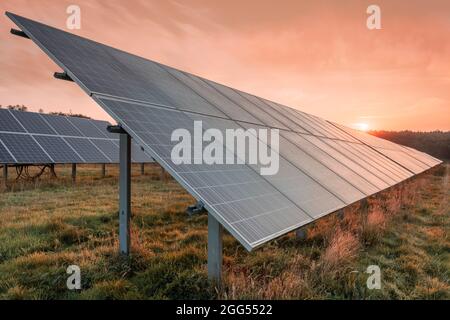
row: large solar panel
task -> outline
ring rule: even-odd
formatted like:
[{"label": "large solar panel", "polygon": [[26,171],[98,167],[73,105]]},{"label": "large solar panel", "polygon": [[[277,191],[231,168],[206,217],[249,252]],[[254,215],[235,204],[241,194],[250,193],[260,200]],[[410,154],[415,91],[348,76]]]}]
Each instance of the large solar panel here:
[{"label": "large solar panel", "polygon": [[[103,121],[45,114],[4,109],[0,109],[0,124],[4,123],[5,127],[0,128],[0,164],[17,165],[81,163],[119,163],[119,135],[107,132],[108,122]],[[154,160],[147,155],[133,141],[132,156],[132,161],[136,163],[150,163]]]},{"label": "large solar panel", "polygon": [[[396,184],[441,162],[415,150],[384,141],[282,105],[217,83],[65,32],[13,14],[6,14],[55,62],[113,118],[131,135],[138,149],[143,148],[148,157],[152,157],[195,197],[203,202],[207,210],[249,250],[312,221]],[[280,130],[279,145],[259,140],[259,145],[279,154],[279,172],[271,176],[260,176],[261,164],[176,164],[170,153],[176,142],[171,141],[172,131],[182,128],[193,134],[194,121],[202,121],[204,129],[213,128],[223,132],[228,129],[246,129],[275,128]],[[110,143],[91,139],[94,149],[102,150]],[[84,127],[83,135],[94,135],[94,131]],[[225,153],[229,151],[224,141],[218,141]],[[63,138],[75,147],[76,138]],[[111,137],[99,129],[105,139]],[[104,157],[115,158],[103,151]]]}]

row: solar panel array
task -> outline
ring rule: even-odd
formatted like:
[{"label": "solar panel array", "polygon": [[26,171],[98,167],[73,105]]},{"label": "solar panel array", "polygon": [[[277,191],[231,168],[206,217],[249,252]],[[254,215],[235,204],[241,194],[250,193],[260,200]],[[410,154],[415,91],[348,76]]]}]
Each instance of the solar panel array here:
[{"label": "solar panel array", "polygon": [[[31,165],[35,164],[96,163],[106,164],[119,162],[119,135],[109,133],[106,129],[109,123],[104,121],[20,111],[5,109],[0,109],[0,164],[18,164],[22,165],[27,164]],[[144,153],[142,149],[133,142],[132,147],[132,160],[137,163],[146,163],[153,162],[152,158]]]},{"label": "solar panel array", "polygon": [[[9,17],[53,60],[104,109],[157,161],[181,184],[195,197],[203,202],[207,210],[249,250],[290,231],[405,180],[438,164],[439,160],[420,152],[373,137],[279,104],[152,61],[91,41],[10,13]],[[171,160],[171,151],[175,143],[170,140],[173,129],[184,128],[193,133],[193,122],[203,121],[203,129],[214,128],[222,130],[237,128],[276,128],[280,130],[280,147],[273,146],[280,156],[279,172],[272,176],[259,175],[261,165],[240,164],[228,165],[187,164],[177,165]]]}]

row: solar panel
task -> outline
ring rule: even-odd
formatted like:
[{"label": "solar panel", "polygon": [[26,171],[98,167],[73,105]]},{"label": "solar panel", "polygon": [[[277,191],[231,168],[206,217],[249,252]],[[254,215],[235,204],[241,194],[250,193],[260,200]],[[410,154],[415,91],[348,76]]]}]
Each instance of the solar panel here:
[{"label": "solar panel", "polygon": [[287,113],[283,108],[279,108],[271,106],[264,101],[264,99],[257,97],[247,93],[241,91],[235,90],[237,92],[242,96],[251,102],[256,105],[261,109],[270,114],[275,118],[282,123],[291,130],[302,133],[307,133],[307,131],[295,122],[291,120],[292,116]]},{"label": "solar panel", "polygon": [[[69,122],[71,122],[73,126],[77,128],[85,137],[94,138],[107,138],[107,135],[101,130],[94,125],[91,120],[75,117],[68,117]],[[106,131],[106,127],[105,130],[103,131]]]},{"label": "solar panel", "polygon": [[39,113],[26,112],[18,111],[11,111],[12,115],[19,121],[28,133],[47,134],[55,135],[55,132],[47,123],[41,116]]},{"label": "solar panel", "polygon": [[11,113],[11,111],[7,109],[1,109],[0,107],[0,131],[7,132],[25,132],[25,131],[23,127],[14,117]]},{"label": "solar panel", "polygon": [[366,195],[370,195],[377,192],[380,189],[377,187],[363,175],[356,172],[355,165],[349,162],[345,162],[341,156],[340,160],[337,160],[339,154],[333,150],[327,150],[331,152],[329,153],[316,146],[317,141],[307,139],[307,136],[303,136],[293,133],[281,133],[285,138],[307,154],[315,159],[355,188]]},{"label": "solar panel", "polygon": [[[225,224],[226,220],[231,232],[240,240],[250,231],[245,229],[251,221],[254,232],[259,235],[269,236],[277,230],[263,224],[264,216],[276,211],[279,218],[278,224],[282,224],[286,227],[292,227],[291,221],[304,222],[312,220],[305,212],[276,190],[277,189],[247,165],[187,165],[176,165],[171,162],[171,150],[175,143],[171,141],[171,134],[174,129],[193,126],[194,119],[180,111],[140,105],[105,99],[101,98],[101,102],[106,104],[113,114],[119,113],[122,121],[121,123],[129,133],[132,129],[127,126],[131,123],[134,128],[136,113],[146,131],[137,131],[138,142],[144,145],[154,158],[167,165],[169,170],[194,194],[205,201]],[[252,241],[257,238],[252,237],[242,241]],[[285,202],[281,207],[280,202]]]},{"label": "solar panel", "polygon": [[[210,86],[208,86],[206,82],[199,78],[175,69],[165,66],[164,67],[170,74],[192,90],[193,94],[196,94],[202,97],[213,107],[214,105],[216,116],[224,118],[230,118],[253,123],[264,124],[249,113],[231,101],[223,97],[219,92]],[[213,112],[204,111],[199,113],[210,115],[214,114]]]},{"label": "solar panel", "polygon": [[83,158],[86,163],[108,163],[113,161],[106,157],[104,153],[103,153],[89,140],[84,139],[80,138],[73,138],[67,137],[63,139]]},{"label": "solar panel", "polygon": [[77,154],[61,137],[53,136],[43,136],[35,135],[34,137],[39,144],[47,153],[52,158],[52,162],[57,164],[60,163],[82,163],[83,161]]},{"label": "solar panel", "polygon": [[334,124],[342,130],[350,134],[363,143],[369,146],[381,154],[386,156],[394,161],[405,169],[415,174],[420,173],[430,168],[430,167],[440,163],[437,159],[433,164],[429,165],[425,163],[430,160],[430,156],[419,155],[421,153],[415,153],[415,156],[405,147],[360,131],[345,127],[341,125]]},{"label": "solar panel", "polygon": [[[265,176],[264,178],[283,194],[311,217],[316,217],[333,211],[338,207],[344,204],[339,198],[334,195],[306,172],[303,168],[296,166],[285,154],[281,154],[279,166],[280,166],[279,172],[275,175],[271,176]],[[243,123],[234,123],[230,120],[224,120],[206,116],[190,114],[188,116],[193,120],[201,120],[205,129],[212,128],[219,129],[225,137],[225,129],[248,128],[257,129],[262,128]],[[254,164],[249,166],[259,173],[262,165]]]},{"label": "solar panel", "polygon": [[118,138],[117,134],[113,133],[107,131],[107,127],[111,124],[109,122],[105,121],[91,121],[92,124],[105,135],[110,139],[118,139]]},{"label": "solar panel", "polygon": [[[270,240],[404,180],[440,162],[431,157],[389,142],[382,141],[277,103],[245,93],[193,75],[62,31],[9,13],[9,17],[116,121],[130,134],[134,142],[145,149],[146,153],[157,161],[182,185],[196,198],[204,203],[207,210],[249,250]],[[192,133],[194,121],[203,121],[204,128],[216,128],[222,132],[229,128],[278,128],[280,132],[280,146],[260,141],[260,145],[280,154],[279,172],[272,176],[259,175],[261,164],[175,164],[170,153],[176,142],[171,141],[171,132],[182,127]],[[90,154],[102,149],[100,140],[92,141],[98,146],[89,149],[76,138],[64,138],[80,153]],[[99,129],[105,140],[109,136]],[[228,150],[221,140],[223,151]],[[83,130],[83,134],[91,134],[89,130]]]},{"label": "solar panel", "polygon": [[15,160],[10,153],[6,148],[0,138],[0,163],[5,164],[14,163],[15,161]]},{"label": "solar panel", "polygon": [[110,140],[96,139],[91,139],[90,141],[104,154],[108,157],[111,162],[118,163],[119,161],[119,147]]},{"label": "solar panel", "polygon": [[[105,121],[86,119],[78,119],[73,117],[61,116],[13,110],[0,109],[0,123],[5,123],[8,131],[1,129],[0,133],[8,134],[5,138],[5,142],[0,144],[0,164],[19,165],[75,163],[119,163],[118,134],[109,133],[106,129],[109,123]],[[133,147],[133,162],[144,163],[150,163],[154,160],[144,153],[140,147]],[[85,135],[94,137],[88,139]],[[73,145],[67,142],[73,140]],[[80,125],[80,130],[75,126]],[[84,136],[81,131],[85,132]]]},{"label": "solar panel", "polygon": [[42,118],[51,126],[58,135],[67,136],[81,137],[84,135],[64,116],[58,116],[54,115],[42,114]]},{"label": "solar panel", "polygon": [[44,164],[51,163],[53,162],[45,152],[31,136],[24,134],[0,133],[0,138],[4,144],[15,158],[17,162],[27,164],[31,164],[35,163]]},{"label": "solar panel", "polygon": [[142,147],[137,144],[133,141],[132,140],[131,151],[131,155],[132,161],[136,162],[137,163],[145,163],[154,162],[154,161],[150,156],[146,154]]}]

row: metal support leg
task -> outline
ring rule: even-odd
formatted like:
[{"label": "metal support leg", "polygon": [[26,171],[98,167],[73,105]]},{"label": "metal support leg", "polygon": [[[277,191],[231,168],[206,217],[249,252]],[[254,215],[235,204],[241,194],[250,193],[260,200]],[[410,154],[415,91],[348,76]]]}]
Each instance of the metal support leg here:
[{"label": "metal support leg", "polygon": [[164,169],[161,165],[160,167],[160,171],[161,169],[160,174],[160,180],[162,181],[166,181],[166,174]]},{"label": "metal support leg", "polygon": [[72,171],[71,175],[72,179],[72,183],[75,184],[76,182],[77,169],[77,165],[76,164],[72,164]]},{"label": "metal support leg", "polygon": [[5,188],[7,188],[8,184],[7,185],[8,175],[8,166],[5,164],[3,167],[3,176],[4,184]]},{"label": "metal support leg", "polygon": [[55,178],[57,177],[55,169],[55,164],[51,164],[49,168],[50,168],[49,171],[50,169],[51,178]]},{"label": "metal support leg", "polygon": [[145,175],[145,164],[143,163],[141,163],[141,168],[140,166],[141,174],[141,175]]},{"label": "metal support leg", "polygon": [[220,285],[221,280],[222,268],[222,247],[223,249],[222,240],[223,228],[221,224],[208,212],[208,278],[213,281]]},{"label": "metal support leg", "polygon": [[106,164],[102,164],[101,175],[102,178],[105,178],[106,176]]},{"label": "metal support leg", "polygon": [[131,185],[131,137],[126,133],[120,133],[120,156],[119,191],[120,195],[119,216],[119,239],[120,253],[128,256],[130,249],[130,227],[131,207],[130,202],[131,193],[130,189]]}]

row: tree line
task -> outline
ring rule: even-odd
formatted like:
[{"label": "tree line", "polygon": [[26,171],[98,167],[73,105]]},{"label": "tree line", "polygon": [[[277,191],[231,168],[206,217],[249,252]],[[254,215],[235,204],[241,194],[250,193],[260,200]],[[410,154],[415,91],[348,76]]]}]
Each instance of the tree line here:
[{"label": "tree line", "polygon": [[405,131],[372,131],[368,133],[384,139],[413,148],[431,155],[441,160],[450,161],[450,131],[416,132],[407,130]]},{"label": "tree line", "polygon": [[[88,119],[92,119],[91,118],[85,115],[81,114],[74,114],[70,112],[69,113],[59,112],[49,112],[48,114],[52,115],[65,116],[76,117]],[[9,105],[2,107],[4,106],[0,105],[0,109],[2,108],[19,111],[24,111],[24,112],[28,111],[28,107],[27,107],[24,105]],[[45,113],[43,109],[42,108],[37,111],[40,113]]]},{"label": "tree line", "polygon": [[[378,137],[400,144],[410,147],[429,154],[439,159],[446,161],[450,161],[450,131],[417,132],[406,130],[404,131],[370,131],[369,133]],[[50,112],[49,114],[55,115],[77,117],[89,119],[91,118],[82,114],[78,114],[59,112]],[[24,105],[10,105],[3,107],[8,109],[22,111],[28,111],[28,108]],[[39,109],[39,113],[44,113],[44,109]],[[0,108],[2,108],[1,104]]]}]

